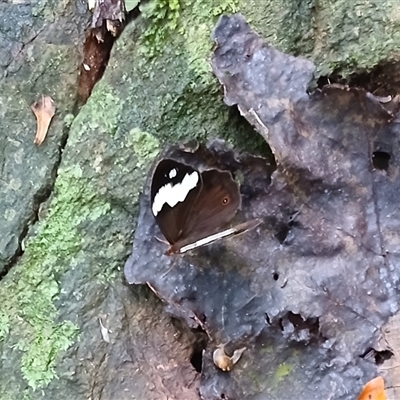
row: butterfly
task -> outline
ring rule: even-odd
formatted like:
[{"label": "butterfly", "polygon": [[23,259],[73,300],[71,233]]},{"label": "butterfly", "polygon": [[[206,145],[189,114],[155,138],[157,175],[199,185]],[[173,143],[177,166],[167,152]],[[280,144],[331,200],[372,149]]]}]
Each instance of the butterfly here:
[{"label": "butterfly", "polygon": [[219,239],[234,236],[254,228],[260,224],[261,220],[257,219],[245,222],[235,227],[220,231],[221,227],[229,223],[235,215],[241,203],[241,198],[238,185],[233,178],[230,172],[213,169],[201,172],[190,166],[171,159],[164,159],[156,166],[151,185],[151,207],[152,213],[161,231],[170,245],[165,254],[184,253],[188,251],[214,242]]}]

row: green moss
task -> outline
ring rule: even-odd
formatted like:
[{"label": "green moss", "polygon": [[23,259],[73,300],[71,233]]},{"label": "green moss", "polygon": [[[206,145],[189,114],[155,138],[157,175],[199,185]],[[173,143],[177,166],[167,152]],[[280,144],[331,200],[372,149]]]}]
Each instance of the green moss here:
[{"label": "green moss", "polygon": [[269,42],[275,46],[281,51],[294,54],[306,54],[311,52],[314,47],[314,43],[313,39],[315,20],[314,22],[315,8],[316,4],[315,0],[294,0],[287,2],[284,0],[264,0],[262,3],[257,0],[242,0],[240,11],[244,14],[245,18],[256,31]]},{"label": "green moss", "polygon": [[[164,107],[164,112],[161,120],[157,127],[157,131],[161,134],[162,139],[170,140],[171,136],[177,142],[191,138],[195,138],[200,141],[205,141],[212,137],[219,137],[223,138],[235,146],[259,153],[264,154],[268,153],[268,147],[265,142],[243,118],[233,109],[226,106],[223,102],[220,87],[212,72],[210,62],[213,44],[211,37],[211,33],[218,17],[225,13],[230,14],[238,11],[239,1],[235,0],[207,1],[201,0],[181,1],[181,16],[178,30],[170,41],[166,40],[164,44],[165,49],[178,49],[184,54],[177,54],[180,64],[179,68],[186,68],[185,73],[188,77],[187,84],[178,97],[170,104]],[[201,121],[196,120],[201,116]]]},{"label": "green moss", "polygon": [[[102,132],[114,135],[118,128],[120,115],[124,112],[129,112],[128,108],[124,111],[123,108],[124,103],[121,98],[115,93],[114,89],[103,81],[97,84],[101,86],[98,89],[93,91],[90,98],[90,104],[86,104],[78,115],[76,119],[80,126],[79,130],[82,135],[85,131],[102,129]],[[85,110],[88,106],[90,109],[90,119],[85,119],[86,114]],[[79,139],[78,135],[75,139]]]},{"label": "green moss", "polygon": [[157,129],[163,141],[170,141],[172,136],[175,142],[180,142],[185,140],[195,138],[201,142],[205,142],[210,138],[222,138],[234,147],[247,150],[264,156],[270,153],[269,147],[263,138],[254,129],[249,123],[240,116],[236,108],[227,107],[223,102],[222,97],[218,92],[218,87],[214,81],[208,85],[200,85],[187,88],[168,110],[164,113]]},{"label": "green moss", "polygon": [[242,0],[240,10],[254,29],[267,41],[282,51],[297,55],[301,55],[313,59],[317,68],[315,76],[328,75],[334,72],[345,77],[358,72],[364,72],[387,60],[397,59],[400,48],[400,20],[399,3],[389,0],[378,0],[349,2],[345,0],[295,0],[288,2],[284,0],[266,0],[261,3],[257,0]]},{"label": "green moss", "polygon": [[[293,367],[287,363],[283,361],[277,368],[274,372],[269,370],[266,372],[261,369],[253,370],[249,370],[246,375],[251,379],[253,387],[256,392],[264,392],[266,389],[275,391],[277,389],[282,386],[282,382],[292,371]],[[267,346],[262,352],[263,356],[269,358],[268,353],[271,357],[271,362],[267,364],[270,366],[274,365],[276,361],[276,357],[273,356],[274,352],[273,346]]]},{"label": "green moss", "polygon": [[[143,18],[148,21],[147,27],[143,34],[141,39],[142,45],[142,54],[152,57],[159,54],[164,48],[166,40],[173,33],[175,38],[177,34],[185,37],[191,57],[189,64],[203,73],[205,66],[205,58],[208,54],[211,47],[210,34],[212,26],[215,22],[217,17],[223,13],[231,13],[237,11],[238,0],[221,0],[217,1],[209,0],[152,0],[140,6]],[[197,33],[197,40],[193,40]],[[187,18],[190,13],[191,18]]]},{"label": "green moss", "polygon": [[203,84],[210,84],[214,79],[209,60],[211,52],[210,27],[208,23],[203,23],[196,25],[188,26],[185,32],[185,49],[188,54],[188,67],[199,77]]},{"label": "green moss", "polygon": [[269,376],[269,372],[267,369],[267,371],[260,369],[256,370],[252,369],[254,370],[248,370],[246,373],[248,377],[251,381],[253,387],[255,391],[260,393],[264,392],[266,388],[270,388],[271,384]]},{"label": "green moss", "polygon": [[66,114],[63,121],[64,123],[65,129],[69,129],[72,124],[75,117],[72,113],[67,113],[69,114]]},{"label": "green moss", "polygon": [[2,400],[33,400],[31,393],[32,389],[26,389],[17,394],[16,395],[15,388],[10,385],[6,388],[6,391],[0,391],[1,399]]},{"label": "green moss", "polygon": [[53,199],[46,219],[40,224],[36,235],[26,242],[26,250],[20,265],[11,271],[0,288],[0,296],[2,300],[0,315],[0,322],[5,321],[2,331],[3,336],[9,330],[11,335],[17,339],[16,346],[22,353],[21,362],[21,370],[29,386],[34,389],[46,386],[55,376],[55,364],[57,356],[71,345],[77,337],[78,329],[71,321],[57,321],[58,313],[54,303],[60,293],[60,279],[68,266],[71,259],[82,247],[82,238],[78,229],[81,223],[98,219],[110,210],[110,205],[99,199],[91,189],[88,181],[82,177],[82,172],[77,165],[61,172],[57,180],[55,189],[56,195]]},{"label": "green moss", "polygon": [[345,76],[360,70],[371,69],[380,62],[389,59],[397,54],[400,48],[399,44],[400,36],[400,22],[397,3],[390,1],[374,0],[362,3],[350,4],[343,0],[338,0],[333,4],[328,1],[321,2],[318,11],[318,31],[326,34],[318,35],[313,56],[316,60],[319,69],[333,66],[338,68],[337,72]]},{"label": "green moss", "polygon": [[260,349],[260,353],[263,357],[264,356],[268,354],[273,354],[274,351],[274,347],[271,345],[267,345],[269,346],[265,346]]},{"label": "green moss", "polygon": [[273,385],[275,387],[279,385],[284,379],[284,378],[290,374],[293,368],[292,366],[286,363],[281,363],[276,370],[274,375],[272,379]]},{"label": "green moss", "polygon": [[24,391],[22,400],[33,400],[29,392],[27,390],[25,391]]},{"label": "green moss", "polygon": [[2,341],[8,333],[10,329],[10,319],[8,315],[2,310],[0,308],[0,341]]},{"label": "green moss", "polygon": [[120,264],[116,265],[110,265],[113,263],[109,263],[109,266],[110,267],[104,270],[99,270],[99,271],[96,275],[96,281],[99,285],[103,285],[105,287],[113,284],[120,274],[120,271],[118,271],[118,266],[119,268]]},{"label": "green moss", "polygon": [[189,9],[185,9],[186,12],[190,12],[190,17],[185,19],[183,24],[184,28],[185,48],[187,53],[189,54],[188,65],[191,70],[206,83],[210,83],[214,78],[212,74],[210,63],[210,59],[213,43],[211,40],[211,33],[216,21],[217,17],[224,13],[231,14],[238,11],[238,0],[221,0],[217,2],[213,1],[195,0],[190,2]]},{"label": "green moss", "polygon": [[139,128],[134,128],[129,132],[128,141],[128,147],[132,147],[135,154],[138,158],[137,165],[140,169],[145,163],[147,164],[149,160],[153,160],[157,155],[160,150],[160,144],[158,140],[153,136],[146,132],[142,132]]},{"label": "green moss", "polygon": [[143,42],[148,56],[152,57],[161,51],[164,41],[169,34],[177,30],[181,7],[180,0],[150,0],[150,1],[139,6],[142,16],[150,22],[142,37]]},{"label": "green moss", "polygon": [[[112,121],[114,126],[118,125],[116,137],[122,136],[136,127],[160,141],[161,145],[165,143],[172,144],[195,138],[203,143],[211,138],[224,138],[234,146],[264,155],[268,152],[268,146],[258,133],[240,116],[235,107],[227,107],[224,103],[221,87],[211,70],[210,63],[213,44],[211,37],[211,32],[220,13],[231,13],[237,11],[239,2],[235,0],[214,1],[186,0],[179,3],[179,18],[178,25],[173,34],[163,36],[162,46],[156,57],[137,56],[148,46],[143,38],[143,33],[154,22],[148,14],[146,19],[140,19],[134,24],[128,25],[114,47],[113,57],[102,81],[97,84],[88,105],[98,101],[102,102],[101,93],[115,92],[108,85],[118,86],[118,95],[122,104],[117,106],[121,111],[119,119],[105,107],[94,106],[95,116],[99,110],[105,114],[98,117],[101,122],[104,117],[106,126]],[[98,129],[96,119],[82,119],[90,135]],[[157,27],[162,30],[164,26],[160,18]]]},{"label": "green moss", "polygon": [[59,352],[66,350],[73,342],[77,334],[77,327],[70,322],[68,321],[56,325],[50,330],[46,327],[41,327],[35,330],[35,336],[33,341],[25,342],[19,342],[19,349],[23,351],[23,355],[21,361],[21,369],[24,377],[30,387],[34,389],[45,386],[55,377],[55,359]]}]

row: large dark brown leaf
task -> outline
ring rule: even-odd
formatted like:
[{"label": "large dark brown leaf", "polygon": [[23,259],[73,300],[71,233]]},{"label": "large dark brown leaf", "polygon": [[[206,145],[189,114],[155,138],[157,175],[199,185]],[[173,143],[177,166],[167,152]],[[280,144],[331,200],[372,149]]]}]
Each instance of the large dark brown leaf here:
[{"label": "large dark brown leaf", "polygon": [[[240,15],[221,18],[214,32],[216,47],[212,63],[216,75],[224,87],[226,104],[237,105],[242,114],[268,142],[274,153],[278,167],[271,180],[266,160],[230,152],[218,143],[189,154],[170,149],[165,154],[204,167],[213,167],[219,163],[234,172],[242,171],[244,179],[241,189],[243,204],[237,219],[263,218],[264,223],[253,231],[231,241],[221,242],[184,256],[170,257],[163,256],[164,245],[153,238],[159,234],[151,214],[147,193],[142,197],[140,214],[131,257],[126,264],[125,273],[129,283],[150,283],[167,305],[167,310],[193,326],[202,326],[211,339],[204,355],[201,394],[204,399],[326,399],[345,400],[356,397],[363,384],[377,374],[375,363],[363,358],[378,337],[382,326],[398,308],[400,268],[399,175],[399,126],[393,110],[387,111],[379,100],[362,90],[336,86],[329,86],[308,94],[307,90],[313,76],[314,66],[310,61],[283,54],[267,44],[247,25]],[[212,361],[212,353],[218,345],[226,343],[230,352],[241,347],[247,347],[240,361],[229,374],[218,371]]]}]

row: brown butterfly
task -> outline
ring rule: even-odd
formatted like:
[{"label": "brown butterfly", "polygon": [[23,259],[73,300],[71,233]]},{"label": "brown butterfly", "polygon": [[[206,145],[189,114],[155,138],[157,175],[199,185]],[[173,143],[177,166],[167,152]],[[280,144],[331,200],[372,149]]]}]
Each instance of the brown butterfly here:
[{"label": "brown butterfly", "polygon": [[207,245],[223,238],[234,236],[256,227],[262,222],[257,219],[248,221],[235,227],[220,231],[221,227],[227,224],[235,215],[241,203],[241,199],[238,185],[233,178],[230,172],[213,169],[200,172],[190,166],[171,159],[164,159],[157,166],[154,173],[151,186],[151,206],[153,215],[161,231],[171,246],[165,254],[183,253],[201,246]]}]

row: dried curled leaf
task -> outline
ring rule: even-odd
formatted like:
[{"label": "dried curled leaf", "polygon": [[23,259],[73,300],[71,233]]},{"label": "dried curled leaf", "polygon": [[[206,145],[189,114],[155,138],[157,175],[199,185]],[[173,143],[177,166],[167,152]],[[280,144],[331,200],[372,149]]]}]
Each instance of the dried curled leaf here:
[{"label": "dried curled leaf", "polygon": [[110,339],[108,327],[107,329],[103,324],[101,317],[99,317],[99,321],[101,332],[102,337],[105,342],[110,343]]},{"label": "dried curled leaf", "polygon": [[34,142],[35,145],[41,145],[45,139],[48,131],[51,120],[55,113],[56,108],[53,100],[48,96],[42,96],[38,101],[34,102],[31,106],[31,108],[36,117],[37,121],[37,130]]},{"label": "dried curled leaf", "polygon": [[379,376],[369,381],[364,387],[358,398],[358,400],[386,400],[386,396],[384,388],[384,382],[383,378]]},{"label": "dried curled leaf", "polygon": [[233,357],[228,356],[225,352],[225,346],[226,345],[222,344],[217,347],[213,354],[213,361],[216,366],[223,371],[230,371],[233,367],[239,360],[242,354],[246,348],[245,347],[235,350],[232,356]]}]

